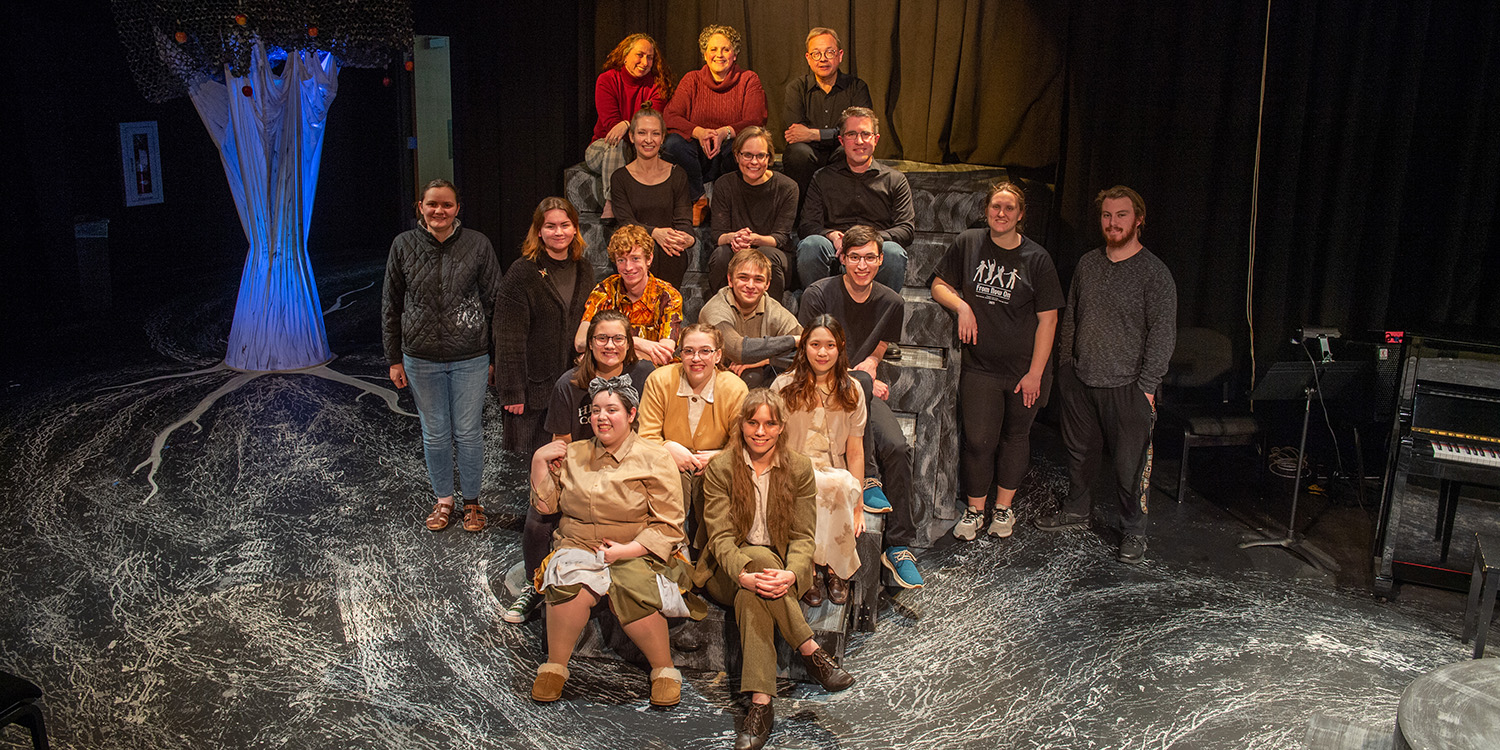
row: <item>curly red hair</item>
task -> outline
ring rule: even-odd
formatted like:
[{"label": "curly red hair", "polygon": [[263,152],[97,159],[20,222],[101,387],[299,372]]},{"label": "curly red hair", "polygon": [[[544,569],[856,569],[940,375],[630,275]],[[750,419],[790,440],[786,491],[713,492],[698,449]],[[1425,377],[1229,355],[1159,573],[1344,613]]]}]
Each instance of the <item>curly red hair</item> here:
[{"label": "curly red hair", "polygon": [[656,74],[658,86],[662,93],[663,100],[669,100],[675,87],[672,73],[661,53],[659,46],[651,36],[643,33],[633,33],[622,39],[606,57],[601,72],[623,67],[625,58],[630,52],[636,42],[643,40],[651,45],[654,57],[652,70]]}]

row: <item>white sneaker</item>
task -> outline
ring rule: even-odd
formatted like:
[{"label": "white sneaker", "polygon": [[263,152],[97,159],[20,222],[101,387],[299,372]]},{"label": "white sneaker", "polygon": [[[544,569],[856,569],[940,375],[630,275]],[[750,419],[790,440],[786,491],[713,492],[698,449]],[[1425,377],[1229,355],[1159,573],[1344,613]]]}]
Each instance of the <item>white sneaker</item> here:
[{"label": "white sneaker", "polygon": [[984,524],[984,515],[983,510],[977,511],[967,506],[963,516],[953,528],[953,536],[957,539],[963,541],[970,541],[976,538],[980,529]]},{"label": "white sneaker", "polygon": [[1013,509],[1006,507],[1001,507],[997,505],[993,514],[992,520],[987,530],[988,535],[999,538],[1007,538],[1012,535],[1015,519]]}]

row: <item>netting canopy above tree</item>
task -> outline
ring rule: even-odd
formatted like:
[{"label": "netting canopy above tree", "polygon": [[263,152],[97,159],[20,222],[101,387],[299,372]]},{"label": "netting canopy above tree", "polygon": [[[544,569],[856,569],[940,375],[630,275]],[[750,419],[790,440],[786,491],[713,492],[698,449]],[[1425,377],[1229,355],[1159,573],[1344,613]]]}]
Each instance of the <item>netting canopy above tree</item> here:
[{"label": "netting canopy above tree", "polygon": [[223,75],[226,68],[237,77],[249,72],[256,42],[288,52],[303,50],[331,53],[341,66],[373,68],[388,65],[412,47],[412,21],[408,0],[112,0],[113,13],[137,84],[146,99],[157,104],[187,94],[192,81]]}]

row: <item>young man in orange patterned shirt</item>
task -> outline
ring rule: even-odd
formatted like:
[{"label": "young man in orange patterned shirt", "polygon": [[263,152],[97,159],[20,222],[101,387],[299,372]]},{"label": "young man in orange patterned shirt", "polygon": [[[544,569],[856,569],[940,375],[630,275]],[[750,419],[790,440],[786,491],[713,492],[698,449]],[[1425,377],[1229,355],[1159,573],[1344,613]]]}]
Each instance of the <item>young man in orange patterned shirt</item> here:
[{"label": "young man in orange patterned shirt", "polygon": [[588,298],[582,320],[575,336],[575,350],[584,352],[588,327],[595,314],[601,310],[618,310],[630,320],[637,355],[659,366],[672,362],[675,356],[675,340],[683,319],[683,304],[681,295],[672,285],[649,274],[655,244],[644,228],[636,225],[627,225],[619,228],[610,239],[608,253],[618,272],[600,281]]}]

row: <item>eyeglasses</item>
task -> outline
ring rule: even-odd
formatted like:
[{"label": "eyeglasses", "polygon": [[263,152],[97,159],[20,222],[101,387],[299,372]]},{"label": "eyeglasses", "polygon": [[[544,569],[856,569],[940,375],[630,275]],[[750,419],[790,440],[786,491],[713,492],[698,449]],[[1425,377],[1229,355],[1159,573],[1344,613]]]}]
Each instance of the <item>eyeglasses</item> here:
[{"label": "eyeglasses", "polygon": [[715,348],[708,347],[699,349],[685,349],[681,350],[681,355],[683,359],[706,359],[710,357],[717,351]]},{"label": "eyeglasses", "polygon": [[846,265],[863,264],[870,264],[878,262],[881,258],[881,254],[850,254],[844,256],[844,261]]},{"label": "eyeglasses", "polygon": [[759,162],[764,161],[769,162],[771,158],[770,153],[756,153],[738,152],[737,156],[741,159],[747,162]]},{"label": "eyeglasses", "polygon": [[835,59],[840,51],[840,50],[833,48],[817,50],[807,52],[806,55],[809,59],[816,61],[826,61]]},{"label": "eyeglasses", "polygon": [[613,344],[617,346],[623,345],[626,341],[626,335],[595,335],[592,339],[593,343],[599,346],[604,346],[609,344]]},{"label": "eyeglasses", "polygon": [[874,140],[877,136],[876,133],[868,131],[846,131],[841,134],[843,138],[853,141],[862,142]]}]

